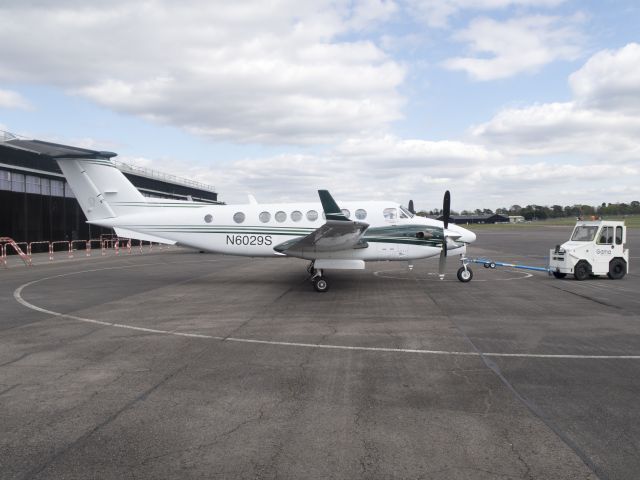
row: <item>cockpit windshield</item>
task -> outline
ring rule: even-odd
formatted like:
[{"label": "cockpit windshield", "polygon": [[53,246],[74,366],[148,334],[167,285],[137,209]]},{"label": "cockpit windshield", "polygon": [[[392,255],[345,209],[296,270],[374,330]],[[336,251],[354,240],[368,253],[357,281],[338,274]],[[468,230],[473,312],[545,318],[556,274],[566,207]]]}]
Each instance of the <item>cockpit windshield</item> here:
[{"label": "cockpit windshield", "polygon": [[400,217],[401,218],[413,218],[414,214],[412,214],[409,210],[402,206],[400,206],[400,212],[401,210]]},{"label": "cockpit windshield", "polygon": [[587,226],[583,225],[576,227],[571,238],[572,241],[585,241],[583,242],[593,241],[598,230],[598,226]]}]

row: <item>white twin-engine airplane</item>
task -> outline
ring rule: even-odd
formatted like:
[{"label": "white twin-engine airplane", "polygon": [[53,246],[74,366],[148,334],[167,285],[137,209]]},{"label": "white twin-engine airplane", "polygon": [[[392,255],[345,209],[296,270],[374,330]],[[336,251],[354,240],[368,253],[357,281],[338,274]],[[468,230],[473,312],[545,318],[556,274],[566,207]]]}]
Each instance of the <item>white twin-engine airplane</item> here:
[{"label": "white twin-engine airplane", "polygon": [[449,191],[445,194],[443,222],[418,216],[395,202],[369,201],[336,203],[328,191],[319,189],[320,203],[258,204],[254,201],[240,205],[214,205],[205,203],[147,198],[142,195],[109,159],[116,154],[106,152],[96,152],[93,158],[55,158],[81,206],[89,223],[114,229],[118,236],[170,244],[177,244],[211,252],[254,257],[295,257],[310,260],[309,271],[313,285],[318,292],[327,292],[329,284],[324,274],[325,269],[365,269],[365,261],[407,261],[440,256],[440,274],[443,274],[445,258],[448,253],[464,254],[468,243],[476,239],[476,234],[456,225],[448,226],[449,206]]}]

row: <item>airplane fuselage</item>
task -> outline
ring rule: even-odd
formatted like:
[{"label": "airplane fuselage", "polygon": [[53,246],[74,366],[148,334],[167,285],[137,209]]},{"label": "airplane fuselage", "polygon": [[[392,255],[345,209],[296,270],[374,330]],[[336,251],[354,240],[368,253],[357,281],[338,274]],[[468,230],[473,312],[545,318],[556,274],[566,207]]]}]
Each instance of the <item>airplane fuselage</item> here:
[{"label": "airplane fuselage", "polygon": [[[181,202],[149,199],[147,204],[135,202],[130,204],[111,202],[121,213],[115,218],[91,222],[104,226],[122,229],[139,234],[174,241],[182,245],[217,253],[256,257],[271,257],[286,256],[274,249],[280,244],[309,234],[325,223],[322,205],[317,203],[214,205],[195,202]],[[369,223],[369,227],[363,236],[361,248],[310,254],[287,254],[313,260],[318,258],[331,259],[357,259],[366,261],[387,260],[411,260],[439,255],[442,249],[443,225],[440,221],[413,215],[397,203],[377,201],[340,202],[344,213],[352,220]],[[451,224],[448,229],[460,235],[458,243],[449,241],[451,254],[464,253],[464,243],[475,241],[475,234],[465,229]]]}]

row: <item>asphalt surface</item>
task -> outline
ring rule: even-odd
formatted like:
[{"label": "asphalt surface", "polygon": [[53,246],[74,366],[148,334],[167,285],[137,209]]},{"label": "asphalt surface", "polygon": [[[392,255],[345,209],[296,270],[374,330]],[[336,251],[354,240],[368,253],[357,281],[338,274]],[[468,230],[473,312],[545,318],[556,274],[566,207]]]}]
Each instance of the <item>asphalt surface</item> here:
[{"label": "asphalt surface", "polygon": [[[370,264],[365,272],[330,272],[331,290],[318,295],[306,279],[305,262],[287,259],[253,259],[194,253],[176,249],[159,252],[48,262],[45,258],[29,269],[14,262],[0,276],[0,479],[90,478],[281,478],[570,479],[635,479],[640,473],[640,276],[633,272],[622,280],[557,280],[542,274],[474,266],[475,279],[466,285],[455,280],[456,259],[447,265],[451,275],[443,282],[433,275],[438,260],[417,262],[412,272],[401,262]],[[470,254],[543,266],[548,249],[568,237],[568,228],[482,230]],[[629,231],[632,258],[640,253],[640,231]]]}]

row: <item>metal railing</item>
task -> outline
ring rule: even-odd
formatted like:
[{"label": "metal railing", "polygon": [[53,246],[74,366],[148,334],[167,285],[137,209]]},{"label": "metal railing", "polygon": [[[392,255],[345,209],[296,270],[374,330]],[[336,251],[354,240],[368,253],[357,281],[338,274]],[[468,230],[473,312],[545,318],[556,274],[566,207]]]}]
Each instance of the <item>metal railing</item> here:
[{"label": "metal railing", "polygon": [[25,244],[25,242],[15,242],[12,238],[8,237],[0,237],[0,262],[3,266],[7,267],[7,246],[11,246],[24,262],[26,266],[32,266],[31,257],[23,252],[19,245],[21,244]]},{"label": "metal railing", "polygon": [[[41,241],[27,242],[16,242],[9,237],[0,237],[0,264],[7,268],[7,247],[11,247],[14,251],[24,262],[28,266],[32,266],[32,258],[34,246],[46,246],[46,251],[51,262],[55,259],[56,254],[62,254],[69,258],[74,258],[74,252],[82,249],[74,248],[84,246],[85,253],[85,257],[91,257],[94,245],[99,245],[102,256],[105,256],[109,250],[113,250],[115,255],[120,255],[122,249],[129,255],[134,253],[133,239],[111,236],[105,236],[105,238],[84,240]],[[136,247],[136,251],[141,255],[144,251],[143,246],[148,248],[151,253],[154,249],[154,245],[158,249],[170,249],[170,245],[163,244],[138,240]],[[25,251],[19,246],[24,245],[24,250]]]},{"label": "metal railing", "polygon": [[186,186],[193,188],[207,191],[216,192],[215,187],[211,185],[166,173],[143,167],[133,165],[116,160],[112,160],[117,168],[122,171],[149,178]]}]

